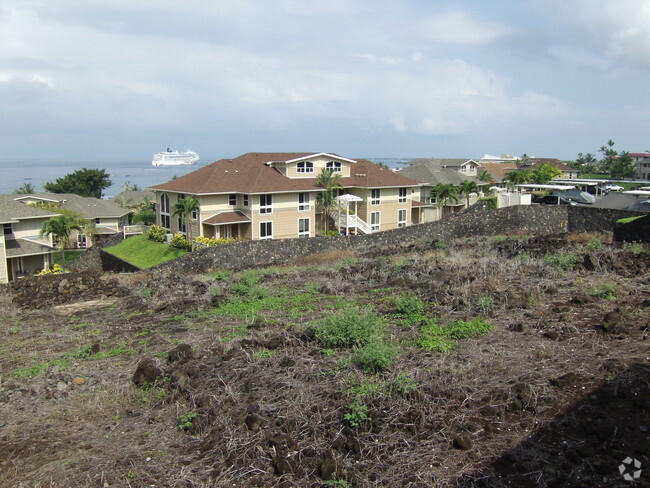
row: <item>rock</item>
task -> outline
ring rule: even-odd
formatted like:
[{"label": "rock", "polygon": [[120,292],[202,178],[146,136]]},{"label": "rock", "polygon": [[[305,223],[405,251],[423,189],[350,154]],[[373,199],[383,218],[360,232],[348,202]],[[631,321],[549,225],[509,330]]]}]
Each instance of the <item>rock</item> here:
[{"label": "rock", "polygon": [[512,324],[509,329],[515,332],[523,332],[525,328],[524,324],[520,322],[518,323]]},{"label": "rock", "polygon": [[297,363],[294,359],[287,356],[285,356],[278,363],[280,367],[284,367],[286,368],[294,366]]},{"label": "rock", "polygon": [[170,386],[177,389],[181,392],[185,392],[189,390],[190,380],[188,376],[184,371],[180,370],[175,370],[170,377]]},{"label": "rock", "polygon": [[578,374],[571,372],[554,379],[551,379],[550,382],[554,386],[562,388],[568,386],[574,385],[578,382],[580,378]]},{"label": "rock", "polygon": [[591,271],[593,271],[599,268],[599,263],[597,258],[592,254],[586,254],[583,259],[583,265],[584,269]]},{"label": "rock", "polygon": [[325,458],[319,468],[320,474],[322,479],[326,480],[331,480],[335,477],[337,469],[337,465],[335,460],[331,458]]},{"label": "rock", "polygon": [[622,316],[618,310],[616,310],[607,313],[603,319],[603,321],[600,326],[601,330],[607,333],[615,333],[620,331],[622,323]]},{"label": "rock", "polygon": [[470,450],[472,446],[472,442],[471,437],[468,433],[463,433],[453,438],[453,447],[460,450]]},{"label": "rock", "polygon": [[559,335],[556,331],[550,330],[552,331],[547,331],[543,333],[544,337],[548,338],[548,339],[556,341],[559,337]]},{"label": "rock", "polygon": [[173,362],[185,360],[193,358],[193,354],[192,347],[188,344],[180,344],[168,352],[168,362]]},{"label": "rock", "polygon": [[162,376],[163,373],[153,360],[149,358],[145,358],[139,362],[133,376],[132,380],[135,385],[141,387],[148,383],[152,383]]},{"label": "rock", "polygon": [[259,431],[261,427],[264,422],[264,419],[256,413],[253,413],[246,416],[245,422],[249,430],[255,432]]},{"label": "rock", "polygon": [[292,472],[292,468],[290,463],[288,459],[284,457],[279,457],[279,456],[275,458],[274,463],[273,463],[277,474],[280,475],[288,474]]},{"label": "rock", "polygon": [[84,384],[86,380],[82,377],[76,377],[73,379],[73,383],[77,385],[82,385]]}]

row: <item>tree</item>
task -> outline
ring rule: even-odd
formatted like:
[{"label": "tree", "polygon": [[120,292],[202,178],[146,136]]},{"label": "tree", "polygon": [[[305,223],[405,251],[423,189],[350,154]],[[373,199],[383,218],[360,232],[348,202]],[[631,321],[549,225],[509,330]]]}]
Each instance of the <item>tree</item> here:
[{"label": "tree", "polygon": [[634,160],[628,151],[623,151],[617,156],[611,164],[610,173],[613,178],[633,178],[636,174],[636,170]]},{"label": "tree", "polygon": [[82,168],[62,177],[53,182],[49,182],[44,185],[45,191],[56,193],[73,193],[81,196],[88,197],[102,198],[104,189],[108,188],[112,183],[109,177],[110,175],[103,169],[94,169]]},{"label": "tree", "polygon": [[478,174],[478,179],[483,182],[490,184],[494,184],[494,179],[492,175],[486,170],[482,169]]},{"label": "tree", "polygon": [[465,195],[466,201],[466,206],[469,207],[469,195],[472,193],[478,193],[479,189],[475,181],[465,180],[460,183],[459,187],[461,193]]},{"label": "tree", "polygon": [[325,168],[320,174],[316,180],[316,185],[322,187],[323,189],[317,196],[316,202],[322,211],[324,220],[325,231],[329,230],[328,212],[335,206],[335,194],[336,190],[341,188],[340,179],[341,179],[341,175]]},{"label": "tree", "polygon": [[530,181],[530,170],[512,170],[506,174],[503,180],[506,181],[511,189],[515,186],[520,184],[524,184]]},{"label": "tree", "polygon": [[430,194],[431,197],[436,199],[438,207],[442,207],[446,204],[449,199],[457,203],[459,201],[458,194],[459,188],[451,184],[446,184],[440,183],[433,187]]},{"label": "tree", "polygon": [[600,163],[600,169],[603,171],[611,174],[612,165],[619,153],[614,149],[615,142],[610,139],[607,144],[602,146],[599,150],[603,156],[603,158]]},{"label": "tree", "polygon": [[82,231],[82,228],[78,220],[73,217],[66,215],[58,215],[60,216],[53,217],[43,223],[39,235],[44,236],[54,235],[54,236],[61,253],[61,259],[62,263],[65,263],[64,249],[69,243],[70,237],[73,230]]},{"label": "tree", "polygon": [[34,187],[31,183],[23,183],[23,185],[14,191],[13,194],[32,194],[36,191]]},{"label": "tree", "polygon": [[548,163],[544,163],[530,170],[530,182],[537,184],[546,184],[550,182],[553,178],[563,176],[563,172],[557,168]]},{"label": "tree", "polygon": [[145,225],[151,225],[155,223],[156,217],[154,206],[154,202],[145,197],[138,205],[134,206],[136,211],[131,218],[134,223],[140,222]]},{"label": "tree", "polygon": [[173,206],[172,215],[177,216],[186,223],[186,234],[189,242],[191,239],[191,229],[190,220],[192,213],[200,209],[200,204],[197,198],[193,196],[189,196],[178,200]]},{"label": "tree", "polygon": [[591,172],[596,169],[598,161],[593,153],[589,153],[585,154],[579,153],[577,158],[573,164],[569,163],[570,166],[578,170],[579,173]]}]

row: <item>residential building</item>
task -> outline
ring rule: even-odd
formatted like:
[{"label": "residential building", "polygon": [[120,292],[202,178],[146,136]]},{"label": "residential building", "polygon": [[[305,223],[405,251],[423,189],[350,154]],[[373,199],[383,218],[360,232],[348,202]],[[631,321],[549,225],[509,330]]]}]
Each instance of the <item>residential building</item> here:
[{"label": "residential building", "polygon": [[18,195],[13,195],[15,201],[25,204],[46,204],[73,212],[89,224],[82,232],[74,231],[71,237],[72,245],[77,248],[86,248],[91,246],[102,239],[122,231],[123,226],[128,224],[128,218],[132,210],[127,208],[122,208],[108,201],[90,197],[84,197],[74,194],[64,194],[41,192],[32,194]]},{"label": "residential building", "polygon": [[3,227],[3,232],[0,236],[0,283],[6,283],[22,276],[26,276],[50,267],[52,263],[52,254],[55,250],[52,240],[52,236],[40,236],[39,232],[44,222],[58,214],[54,212],[32,207],[16,201],[16,195],[0,195],[0,223]]},{"label": "residential building", "polygon": [[[349,159],[332,153],[248,153],[232,159],[223,159],[181,177],[150,188],[156,195],[157,222],[171,233],[190,231],[191,236],[198,236],[252,240],[314,237],[327,220],[333,222],[332,228],[345,233],[366,233],[412,225],[421,221],[421,205],[418,201],[420,183],[364,159]],[[317,178],[326,169],[340,176],[336,209],[327,215],[320,213],[317,207],[317,197],[324,189],[317,185]],[[187,224],[172,213],[177,200],[190,196],[196,197],[199,202],[199,210],[190,217],[190,229],[186,229]]]},{"label": "residential building", "polygon": [[563,174],[562,179],[573,179],[578,178],[578,170],[570,167],[565,163],[555,158],[536,158],[532,157],[530,158],[526,158],[518,167],[518,169],[523,170],[533,169],[537,166],[546,163],[555,168],[559,169]]},{"label": "residential building", "polygon": [[635,163],[636,173],[636,177],[641,180],[650,181],[650,152],[644,152],[642,153],[630,153],[630,155],[633,159]]}]

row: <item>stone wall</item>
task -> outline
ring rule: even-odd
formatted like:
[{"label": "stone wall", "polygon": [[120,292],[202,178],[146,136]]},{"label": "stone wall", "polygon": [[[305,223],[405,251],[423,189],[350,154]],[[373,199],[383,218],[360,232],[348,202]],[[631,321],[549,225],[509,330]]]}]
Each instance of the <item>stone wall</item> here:
[{"label": "stone wall", "polygon": [[536,205],[532,206],[516,206],[495,210],[485,210],[480,205],[440,221],[361,236],[321,237],[301,239],[258,241],[244,241],[200,250],[160,265],[154,269],[181,272],[203,272],[213,269],[238,269],[286,264],[300,257],[334,251],[348,250],[362,255],[387,250],[395,250],[423,240],[441,240],[458,237],[508,235],[542,235],[569,232],[592,232],[599,231],[612,232],[618,219],[631,216],[634,212],[584,207]]}]

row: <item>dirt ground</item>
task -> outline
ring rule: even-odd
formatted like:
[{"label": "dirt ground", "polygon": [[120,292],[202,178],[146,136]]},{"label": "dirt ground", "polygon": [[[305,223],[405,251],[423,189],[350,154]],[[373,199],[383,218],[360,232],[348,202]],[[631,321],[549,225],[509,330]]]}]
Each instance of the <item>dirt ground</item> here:
[{"label": "dirt ground", "polygon": [[[650,486],[650,251],[647,245],[612,243],[608,234],[566,234],[540,237],[512,236],[417,242],[400,251],[366,256],[338,253],[311,256],[289,266],[234,272],[217,270],[201,275],[140,273],[111,276],[120,283],[121,295],[35,308],[17,304],[8,290],[0,299],[0,486],[5,487],[471,487]],[[347,310],[372,313],[386,326],[382,339],[396,355],[375,372],[362,369],[356,348],[326,345],[319,334],[321,323]],[[493,327],[482,335],[457,339],[447,352],[425,347],[422,337],[431,323],[443,327],[460,321],[486,323]]]}]

